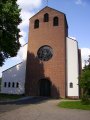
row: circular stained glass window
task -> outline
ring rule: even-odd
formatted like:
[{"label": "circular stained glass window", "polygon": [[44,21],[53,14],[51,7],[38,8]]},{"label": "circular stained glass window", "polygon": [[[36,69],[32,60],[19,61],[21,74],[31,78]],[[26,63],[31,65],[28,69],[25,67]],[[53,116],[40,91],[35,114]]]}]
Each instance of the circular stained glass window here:
[{"label": "circular stained glass window", "polygon": [[37,53],[39,59],[43,61],[47,61],[52,58],[53,54],[53,51],[51,47],[46,45],[41,47],[40,47]]}]

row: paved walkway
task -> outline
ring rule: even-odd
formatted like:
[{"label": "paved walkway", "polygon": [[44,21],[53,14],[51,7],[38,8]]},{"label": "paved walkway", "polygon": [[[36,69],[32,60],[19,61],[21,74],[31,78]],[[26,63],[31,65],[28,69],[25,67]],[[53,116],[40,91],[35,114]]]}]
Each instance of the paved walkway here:
[{"label": "paved walkway", "polygon": [[6,112],[0,114],[0,120],[90,120],[90,111],[81,110],[77,110],[65,109],[59,108],[58,109],[57,104],[60,100],[43,100],[43,101],[29,104],[14,110]]}]

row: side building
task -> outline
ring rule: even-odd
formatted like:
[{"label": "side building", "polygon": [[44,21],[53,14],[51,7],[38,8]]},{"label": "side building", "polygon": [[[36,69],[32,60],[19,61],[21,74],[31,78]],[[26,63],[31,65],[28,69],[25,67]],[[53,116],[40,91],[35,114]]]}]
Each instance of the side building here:
[{"label": "side building", "polygon": [[68,37],[67,40],[66,44],[68,45],[66,45],[67,51],[67,96],[68,98],[72,98],[76,99],[79,98],[80,94],[79,96],[79,79],[78,78],[80,73],[79,68],[80,63],[81,65],[81,61],[79,59],[81,58],[80,54],[80,50],[78,48],[78,42],[77,41],[73,39]]},{"label": "side building", "polygon": [[25,79],[26,65],[26,61],[24,61],[14,66],[9,69],[6,70],[2,72],[2,80],[1,89],[1,93],[10,94],[25,94],[25,85],[24,87],[25,83]]}]

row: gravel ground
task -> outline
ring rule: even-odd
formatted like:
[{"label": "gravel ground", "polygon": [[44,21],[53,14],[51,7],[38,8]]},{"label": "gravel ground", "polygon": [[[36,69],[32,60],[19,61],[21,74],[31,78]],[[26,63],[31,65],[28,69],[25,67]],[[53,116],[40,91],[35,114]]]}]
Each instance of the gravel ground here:
[{"label": "gravel ground", "polygon": [[[65,109],[59,108],[57,105],[59,101],[60,103],[60,100],[54,100],[46,99],[34,98],[30,100],[29,99],[27,100],[17,102],[13,103],[10,104],[10,103],[5,104],[1,105],[0,106],[1,111],[0,116],[0,120],[90,120],[90,111],[82,110],[69,109]],[[5,108],[6,106],[7,110],[5,112]],[[3,111],[2,109],[3,107]]]}]

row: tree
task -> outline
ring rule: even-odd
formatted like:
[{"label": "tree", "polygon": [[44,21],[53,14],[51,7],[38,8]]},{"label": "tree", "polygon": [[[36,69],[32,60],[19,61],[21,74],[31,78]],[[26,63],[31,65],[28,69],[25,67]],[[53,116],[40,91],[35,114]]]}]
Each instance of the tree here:
[{"label": "tree", "polygon": [[[84,103],[88,103],[89,101],[90,91],[90,56],[89,59],[87,61],[89,63],[87,66],[86,63],[84,68],[85,69],[83,69],[81,74],[79,78],[80,80],[80,87],[83,89],[82,100]],[[85,61],[85,62],[86,62],[86,61]]]},{"label": "tree", "polygon": [[20,35],[19,36],[20,28],[19,30],[18,26],[21,22],[22,21],[20,17],[20,13],[21,9],[20,11],[19,7],[16,2],[18,1],[16,0],[0,0],[0,66],[2,66],[3,65],[6,58],[12,57],[16,56],[18,51],[20,47],[20,45],[19,41]]},{"label": "tree", "polygon": [[0,78],[0,92],[1,90],[1,82],[2,78]]}]

